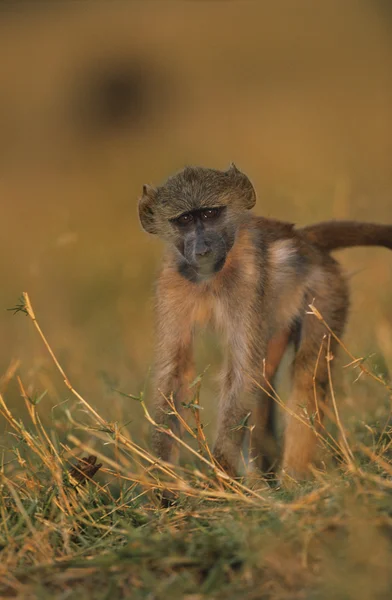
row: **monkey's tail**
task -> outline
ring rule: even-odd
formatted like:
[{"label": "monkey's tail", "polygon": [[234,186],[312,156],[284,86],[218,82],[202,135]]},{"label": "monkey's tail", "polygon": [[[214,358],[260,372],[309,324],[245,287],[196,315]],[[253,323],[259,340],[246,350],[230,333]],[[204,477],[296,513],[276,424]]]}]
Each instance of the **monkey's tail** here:
[{"label": "monkey's tail", "polygon": [[384,225],[351,221],[327,221],[307,226],[298,230],[308,241],[325,251],[329,251],[356,246],[383,246],[392,250],[392,225]]}]

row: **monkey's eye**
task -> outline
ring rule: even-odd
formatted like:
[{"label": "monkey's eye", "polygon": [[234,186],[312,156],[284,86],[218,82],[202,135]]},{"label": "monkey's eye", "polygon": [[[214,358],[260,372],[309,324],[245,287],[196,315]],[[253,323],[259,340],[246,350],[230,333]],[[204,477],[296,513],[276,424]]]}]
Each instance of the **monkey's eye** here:
[{"label": "monkey's eye", "polygon": [[177,224],[182,225],[187,225],[193,222],[194,218],[192,214],[191,213],[187,213],[180,216],[174,220]]},{"label": "monkey's eye", "polygon": [[212,219],[217,217],[220,213],[221,212],[221,208],[209,208],[211,209],[206,209],[201,212],[201,218],[204,220]]}]

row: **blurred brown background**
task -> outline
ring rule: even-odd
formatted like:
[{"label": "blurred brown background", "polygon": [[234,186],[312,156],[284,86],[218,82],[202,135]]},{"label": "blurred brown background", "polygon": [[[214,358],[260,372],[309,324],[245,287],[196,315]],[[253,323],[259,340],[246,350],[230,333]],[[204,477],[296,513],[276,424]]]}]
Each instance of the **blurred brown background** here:
[{"label": "blurred brown background", "polygon": [[[66,6],[2,10],[0,26],[0,204],[1,208],[0,373],[15,357],[21,360],[20,374],[32,394],[48,389],[41,413],[51,417],[50,408],[69,397],[32,325],[24,316],[5,311],[16,304],[21,291],[28,291],[40,323],[73,384],[107,418],[123,422],[132,419],[131,430],[140,430],[140,406],[112,391],[112,387],[136,394],[142,388],[152,361],[153,329],[152,322],[153,288],[161,244],[140,231],[135,207],[142,183],[158,183],[188,163],[225,169],[232,160],[252,178],[258,192],[257,212],[303,224],[327,218],[351,218],[392,223],[392,9],[389,1],[281,1],[273,2],[70,3]],[[357,356],[372,352],[384,366],[392,361],[392,256],[384,249],[358,249],[339,254],[350,274],[353,302],[346,342]],[[200,368],[219,359],[219,348],[209,335],[200,349]],[[21,400],[15,383],[7,391],[8,401],[17,408]],[[208,377],[203,404],[215,398],[214,378]],[[360,402],[362,382],[345,392]],[[213,418],[215,402],[205,419]]]}]

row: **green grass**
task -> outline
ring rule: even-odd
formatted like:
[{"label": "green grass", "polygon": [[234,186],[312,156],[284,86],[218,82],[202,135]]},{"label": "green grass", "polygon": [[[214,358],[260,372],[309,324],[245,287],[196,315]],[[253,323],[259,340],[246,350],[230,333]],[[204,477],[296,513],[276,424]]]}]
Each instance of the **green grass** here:
[{"label": "green grass", "polygon": [[[187,434],[182,442],[186,456],[178,467],[161,463],[128,435],[125,425],[107,422],[73,388],[36,321],[27,294],[18,308],[30,316],[76,403],[58,407],[50,426],[42,424],[46,396],[28,391],[17,375],[17,364],[13,364],[1,380],[1,413],[7,422],[1,468],[0,597],[40,598],[187,598],[193,600],[205,598],[296,599],[390,599],[392,588],[392,431],[388,416],[391,390],[385,378],[368,369],[364,361],[356,361],[352,366],[376,384],[383,411],[374,422],[353,419],[343,426],[337,411],[330,410],[336,437],[326,430],[322,439],[327,469],[315,472],[315,480],[285,492],[276,482],[235,480],[226,477],[212,462],[198,407],[201,378],[195,380],[195,400],[188,408]],[[26,406],[25,418],[15,417],[7,403],[8,386],[16,379]],[[84,468],[77,458],[94,454],[102,467],[96,472],[79,473]],[[171,491],[174,503],[167,508],[162,507],[157,497],[163,488]],[[140,406],[151,426],[155,426],[141,395],[129,400]]]}]

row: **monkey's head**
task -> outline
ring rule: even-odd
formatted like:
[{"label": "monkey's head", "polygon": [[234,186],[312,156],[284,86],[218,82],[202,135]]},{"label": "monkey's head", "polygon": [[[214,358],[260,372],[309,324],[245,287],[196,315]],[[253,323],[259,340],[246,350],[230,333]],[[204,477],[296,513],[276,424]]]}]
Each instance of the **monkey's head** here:
[{"label": "monkey's head", "polygon": [[234,244],[237,230],[248,210],[252,208],[256,201],[255,191],[249,179],[232,164],[227,171],[221,171],[198,167],[188,167],[179,173],[169,178],[163,185],[156,188],[147,185],[143,186],[143,192],[139,202],[139,216],[143,229],[149,233],[155,234],[174,247],[177,258],[178,269],[184,276],[193,281],[202,281],[212,276],[223,268],[228,253]]}]

